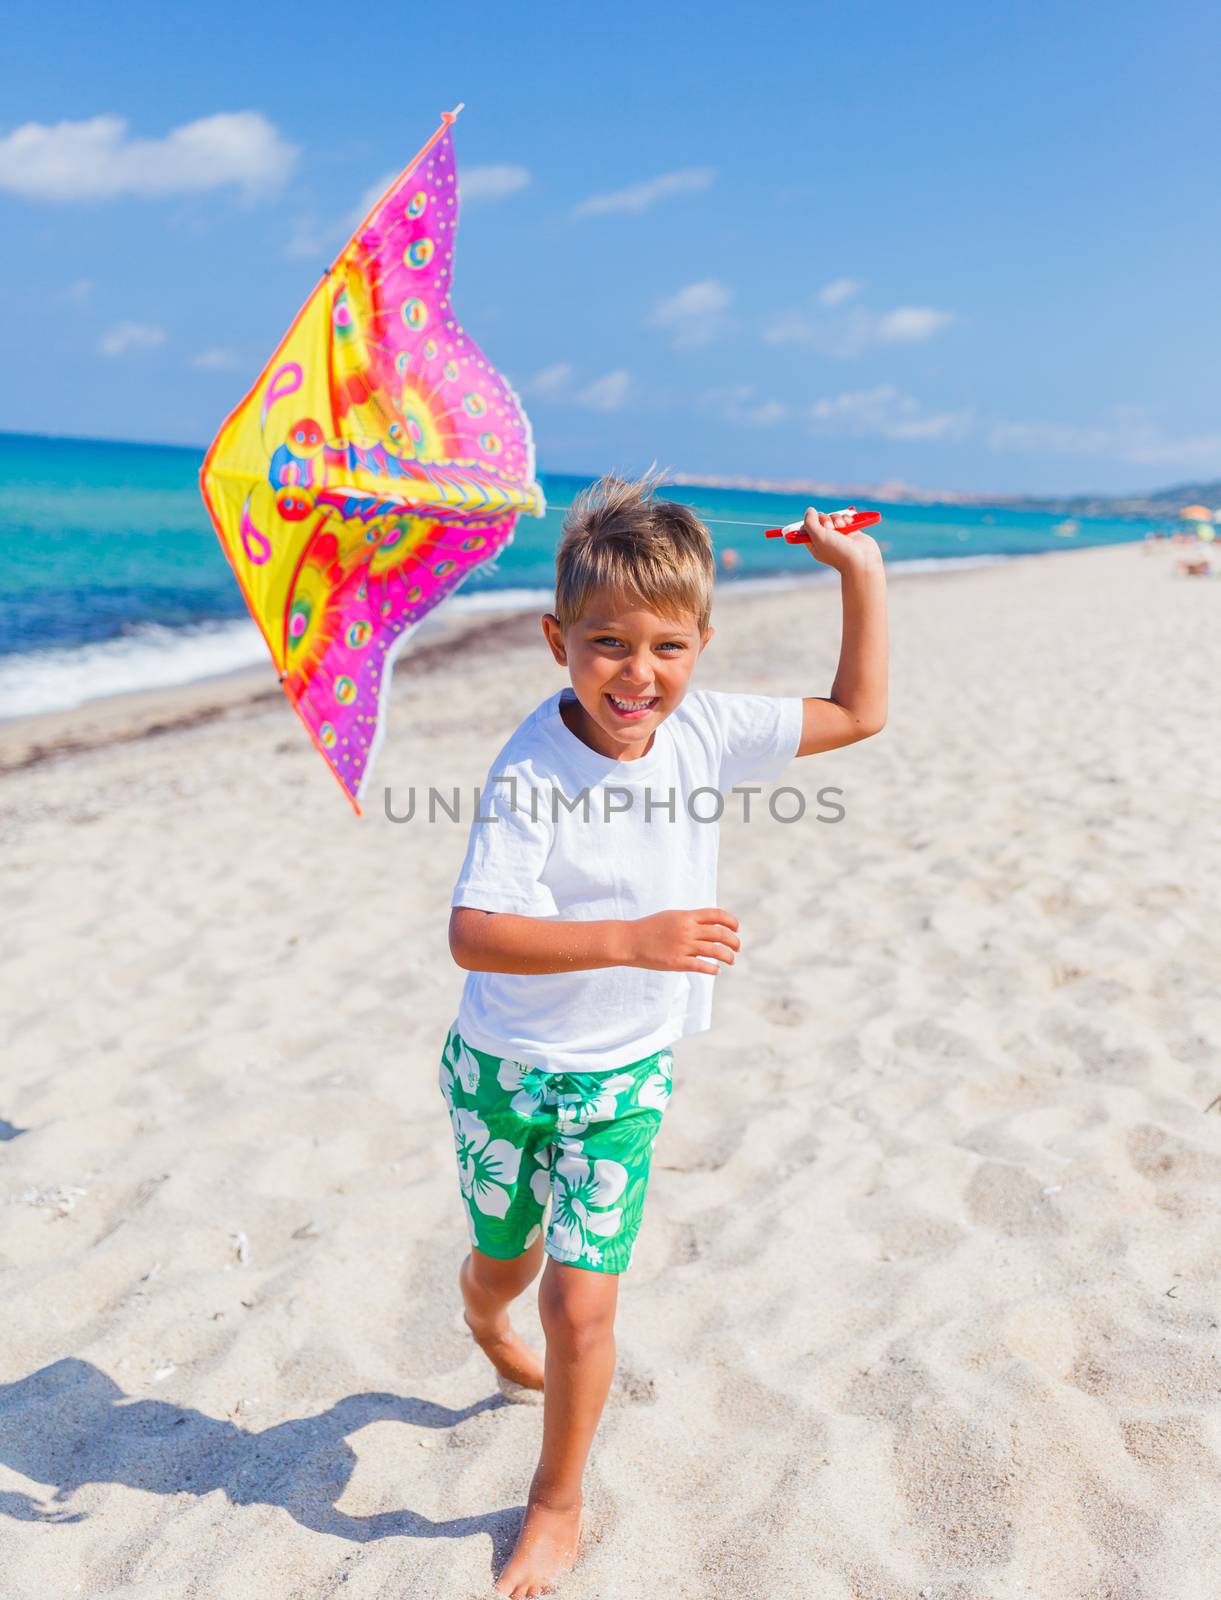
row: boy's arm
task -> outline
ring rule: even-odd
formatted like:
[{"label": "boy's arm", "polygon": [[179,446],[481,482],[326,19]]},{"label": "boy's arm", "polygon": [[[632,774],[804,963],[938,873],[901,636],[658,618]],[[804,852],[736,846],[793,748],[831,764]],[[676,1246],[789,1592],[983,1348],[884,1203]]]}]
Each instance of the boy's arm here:
[{"label": "boy's arm", "polygon": [[541,974],[630,964],[629,922],[621,920],[564,921],[500,912],[491,912],[471,907],[453,907],[449,927],[450,951],[456,963],[468,970],[523,974]]},{"label": "boy's arm", "polygon": [[451,908],[449,935],[451,954],[458,965],[472,971],[533,975],[616,966],[642,967],[648,970],[717,973],[723,965],[732,965],[741,944],[736,917],[721,907],[669,910],[627,920],[559,920],[459,906]]},{"label": "boy's arm", "polygon": [[875,734],[885,725],[887,710],[888,651],[884,565],[878,544],[864,531],[845,535],[829,519],[810,508],[804,520],[812,556],[840,572],[843,615],[841,649],[837,671],[829,697],[804,697],[802,732],[796,756],[803,756],[847,745]]}]

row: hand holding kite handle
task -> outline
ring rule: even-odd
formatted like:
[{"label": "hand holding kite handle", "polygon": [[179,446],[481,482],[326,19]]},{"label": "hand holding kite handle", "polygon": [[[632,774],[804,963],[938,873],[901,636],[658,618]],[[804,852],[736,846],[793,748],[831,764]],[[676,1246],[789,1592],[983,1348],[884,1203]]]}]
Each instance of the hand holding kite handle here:
[{"label": "hand holding kite handle", "polygon": [[[855,507],[847,507],[840,511],[826,514],[833,519],[845,517],[849,520],[837,523],[837,531],[846,535],[874,525],[882,520],[880,513],[871,511],[858,512]],[[766,529],[765,536],[770,538],[783,536],[790,543],[809,542],[809,535],[804,529],[804,519],[781,527]]]}]

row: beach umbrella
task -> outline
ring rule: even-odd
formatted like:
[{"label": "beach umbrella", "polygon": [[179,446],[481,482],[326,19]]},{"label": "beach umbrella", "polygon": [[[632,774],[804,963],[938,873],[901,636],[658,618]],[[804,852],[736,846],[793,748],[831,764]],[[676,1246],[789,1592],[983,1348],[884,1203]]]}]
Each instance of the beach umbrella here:
[{"label": "beach umbrella", "polygon": [[1209,522],[1213,519],[1211,510],[1203,505],[1195,504],[1182,508],[1179,515],[1182,520],[1200,522]]},{"label": "beach umbrella", "polygon": [[262,632],[286,695],[358,813],[384,729],[393,660],[423,619],[511,541],[518,514],[544,514],[529,422],[516,395],[454,318],[450,300],[458,196],[451,130],[459,105],[378,201],[304,304],[250,391],[223,423],[200,470],[203,498],[249,609]]}]

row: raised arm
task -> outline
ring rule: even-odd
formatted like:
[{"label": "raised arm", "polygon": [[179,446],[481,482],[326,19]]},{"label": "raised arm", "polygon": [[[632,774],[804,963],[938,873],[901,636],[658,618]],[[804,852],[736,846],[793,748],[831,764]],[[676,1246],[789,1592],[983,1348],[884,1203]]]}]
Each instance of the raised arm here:
[{"label": "raised arm", "polygon": [[885,724],[887,713],[888,648],[884,563],[877,542],[863,531],[844,535],[831,520],[810,507],[804,521],[813,558],[839,571],[841,582],[842,616],[841,648],[837,672],[828,697],[805,696],[801,739],[796,755],[803,756],[847,745],[878,733]]},{"label": "raised arm", "polygon": [[718,961],[731,965],[740,944],[737,919],[719,907],[659,912],[637,920],[559,920],[483,910],[465,906],[451,908],[448,943],[455,962],[466,970],[531,975],[618,966],[636,966],[653,970],[718,972]]}]

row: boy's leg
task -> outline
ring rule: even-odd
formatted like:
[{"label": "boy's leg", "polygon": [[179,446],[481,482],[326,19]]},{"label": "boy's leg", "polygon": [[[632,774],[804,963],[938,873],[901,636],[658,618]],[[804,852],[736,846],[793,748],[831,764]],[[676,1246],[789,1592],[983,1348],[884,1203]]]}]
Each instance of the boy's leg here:
[{"label": "boy's leg", "polygon": [[548,1591],[553,1580],[574,1565],[580,1540],[583,1472],[613,1377],[616,1357],[614,1326],[620,1273],[628,1268],[642,1217],[653,1144],[671,1088],[672,1056],[665,1049],[626,1068],[603,1074],[561,1074],[555,1081],[558,1139],[552,1164],[553,1200],[547,1236],[549,1258],[540,1283],[538,1305],[546,1337],[543,1445],[515,1549],[496,1583],[497,1592],[518,1600]]},{"label": "boy's leg", "polygon": [[579,1543],[582,1505],[581,1482],[589,1451],[613,1378],[616,1356],[614,1330],[619,1274],[591,1271],[549,1259],[539,1287],[539,1312],[546,1333],[545,1400],[542,1453],[530,1487],[528,1504],[514,1551],[496,1583],[496,1593],[520,1598],[545,1592],[544,1587],[573,1566]]},{"label": "boy's leg", "polygon": [[507,1307],[537,1275],[543,1261],[542,1217],[548,1192],[547,1147],[555,1122],[547,1078],[524,1067],[465,1045],[454,1023],[450,1029],[440,1064],[439,1085],[450,1113],[471,1250],[460,1265],[459,1280],[467,1325],[501,1377],[527,1389],[542,1391],[545,1372],[540,1358],[511,1327]]},{"label": "boy's leg", "polygon": [[549,1260],[539,1287],[539,1311],[546,1337],[546,1395],[542,1449],[530,1496],[559,1505],[579,1503],[582,1478],[591,1443],[612,1382],[616,1358],[614,1327],[620,1275],[594,1272]]},{"label": "boy's leg", "polygon": [[464,1318],[475,1339],[499,1373],[524,1387],[543,1389],[544,1367],[538,1356],[511,1327],[507,1306],[535,1279],[543,1260],[543,1239],[541,1234],[528,1249],[514,1259],[502,1260],[485,1254],[473,1246],[460,1267],[459,1280],[464,1303]]}]

